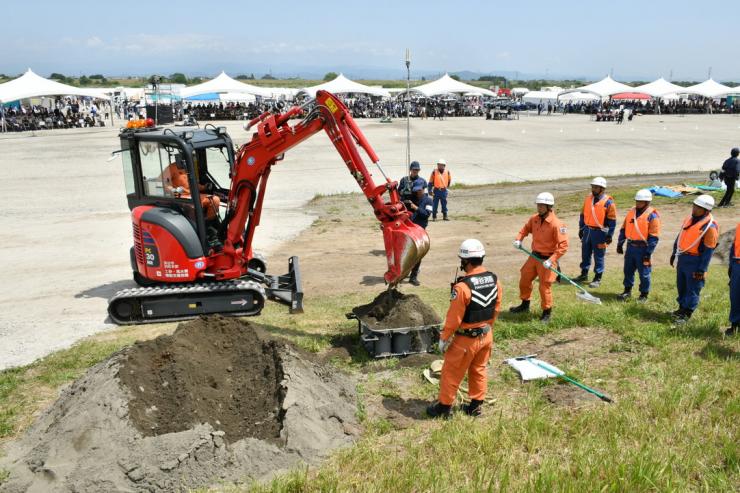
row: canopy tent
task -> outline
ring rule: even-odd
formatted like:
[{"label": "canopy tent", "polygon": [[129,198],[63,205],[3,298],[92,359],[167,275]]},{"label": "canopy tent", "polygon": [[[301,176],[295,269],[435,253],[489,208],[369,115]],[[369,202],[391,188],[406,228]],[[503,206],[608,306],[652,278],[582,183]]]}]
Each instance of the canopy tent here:
[{"label": "canopy tent", "polygon": [[346,78],[341,72],[336,78],[330,81],[314,86],[303,88],[300,92],[305,93],[314,98],[318,90],[324,90],[334,94],[343,94],[350,93],[367,94],[384,97],[389,97],[390,93],[386,89],[364,85]]},{"label": "canopy tent", "polygon": [[101,93],[100,89],[76,87],[60,83],[52,80],[46,79],[36,74],[30,68],[22,76],[0,85],[0,101],[7,102],[14,101],[27,98],[45,96],[81,96],[105,99],[109,99],[109,96]]},{"label": "canopy tent", "polygon": [[200,84],[183,88],[180,94],[182,98],[187,98],[201,94],[214,93],[243,93],[257,95],[255,96],[269,97],[270,93],[265,89],[238,81],[230,77],[222,71],[216,78]]},{"label": "canopy tent", "polygon": [[630,92],[618,93],[611,96],[613,100],[648,100],[652,97],[648,94],[640,92]]},{"label": "canopy tent", "polygon": [[713,98],[722,96],[736,92],[733,88],[719,83],[710,78],[703,82],[686,88],[690,93],[697,94],[709,98]]},{"label": "canopy tent", "polygon": [[298,94],[299,90],[294,88],[272,87],[268,87],[263,89],[268,92],[269,92],[272,98],[282,98],[290,100],[294,99],[297,94]]},{"label": "canopy tent", "polygon": [[592,93],[578,92],[572,92],[559,96],[558,100],[562,102],[574,102],[572,103],[581,102],[589,102],[601,99],[600,97]]},{"label": "canopy tent", "polygon": [[496,97],[495,93],[489,90],[461,82],[454,79],[445,73],[441,78],[426,84],[412,88],[412,90],[419,92],[428,97],[447,94],[462,94],[474,92],[485,96]]},{"label": "canopy tent", "polygon": [[603,98],[611,96],[614,94],[634,91],[634,88],[622,83],[616,81],[609,76],[607,76],[600,81],[581,87],[564,91],[562,94],[565,94],[575,92],[582,92],[594,94]]},{"label": "canopy tent", "polygon": [[512,89],[512,95],[516,96],[520,95],[524,95],[531,91],[527,88],[523,87],[517,87]]},{"label": "canopy tent", "polygon": [[632,91],[647,94],[653,97],[661,97],[676,94],[690,94],[692,93],[689,88],[677,85],[667,81],[662,77],[654,81],[634,88]]},{"label": "canopy tent", "polygon": [[555,91],[530,91],[522,97],[522,101],[526,103],[538,104],[541,103],[554,102],[558,100],[559,92]]}]

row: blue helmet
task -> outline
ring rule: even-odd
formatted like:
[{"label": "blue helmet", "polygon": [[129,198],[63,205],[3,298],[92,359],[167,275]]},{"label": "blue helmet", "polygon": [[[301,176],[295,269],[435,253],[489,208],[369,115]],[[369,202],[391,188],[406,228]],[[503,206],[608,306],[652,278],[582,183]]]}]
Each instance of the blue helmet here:
[{"label": "blue helmet", "polygon": [[418,177],[413,180],[412,187],[412,191],[416,191],[417,187],[419,187],[419,189],[423,189],[427,187],[427,183],[425,179],[420,177]]},{"label": "blue helmet", "polygon": [[412,170],[420,170],[420,165],[418,161],[414,161],[410,163],[409,169]]}]

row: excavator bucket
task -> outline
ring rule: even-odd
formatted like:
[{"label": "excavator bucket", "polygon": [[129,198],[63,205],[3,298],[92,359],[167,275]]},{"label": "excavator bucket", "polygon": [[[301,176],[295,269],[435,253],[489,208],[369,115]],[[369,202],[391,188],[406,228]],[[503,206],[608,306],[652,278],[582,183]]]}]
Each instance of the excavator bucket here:
[{"label": "excavator bucket", "polygon": [[383,223],[382,227],[388,266],[388,270],[385,274],[384,278],[389,285],[394,286],[401,282],[410,272],[416,263],[420,261],[428,252],[430,245],[430,241],[426,231],[406,218],[406,219]]}]

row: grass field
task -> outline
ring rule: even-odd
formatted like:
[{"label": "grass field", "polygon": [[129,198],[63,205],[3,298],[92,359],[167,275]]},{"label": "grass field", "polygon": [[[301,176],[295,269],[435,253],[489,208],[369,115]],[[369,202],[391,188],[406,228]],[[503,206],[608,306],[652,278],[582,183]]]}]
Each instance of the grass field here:
[{"label": "grass field", "polygon": [[[575,410],[552,405],[543,396],[543,390],[555,381],[522,386],[509,370],[502,371],[501,378],[490,382],[491,396],[498,399],[478,421],[460,415],[447,422],[420,421],[409,429],[397,430],[389,421],[364,419],[366,434],[355,447],[339,452],[318,469],[298,469],[263,485],[250,486],[258,491],[727,491],[735,491],[740,480],[740,452],[737,441],[740,400],[736,384],[740,375],[737,340],[723,338],[717,329],[726,325],[728,305],[724,268],[714,266],[699,311],[686,327],[672,329],[667,312],[675,307],[672,269],[658,268],[651,302],[644,305],[614,301],[614,296],[621,288],[618,276],[609,276],[600,291],[605,302],[601,307],[577,302],[570,287],[557,287],[555,316],[551,324],[543,327],[534,317],[503,315],[495,328],[496,345],[505,347],[512,341],[575,327],[611,330],[623,339],[609,350],[624,356],[619,363],[596,368],[562,368],[585,382],[601,387],[615,399],[614,405],[596,403]],[[95,363],[150,331],[146,328],[129,328],[92,338],[31,365],[0,373],[0,436],[4,441],[18,435],[30,423],[32,415],[52,399],[58,387],[71,381]],[[353,295],[310,299],[304,316],[288,316],[282,307],[269,304],[259,321],[277,334],[315,352],[329,348],[336,336],[355,334],[356,326],[341,315],[366,299]],[[402,395],[393,383],[396,375],[408,378],[409,369],[397,368],[390,360],[386,377],[364,381],[360,394]],[[358,374],[369,362],[359,349],[349,359],[334,362],[341,368]],[[418,384],[402,396],[433,400],[437,390],[418,376]],[[447,292],[422,289],[419,294],[440,312],[445,312]],[[223,486],[224,491],[246,491],[251,487]],[[505,306],[515,301],[511,290]],[[357,410],[363,418],[361,401]],[[522,390],[512,395],[511,388]]]}]

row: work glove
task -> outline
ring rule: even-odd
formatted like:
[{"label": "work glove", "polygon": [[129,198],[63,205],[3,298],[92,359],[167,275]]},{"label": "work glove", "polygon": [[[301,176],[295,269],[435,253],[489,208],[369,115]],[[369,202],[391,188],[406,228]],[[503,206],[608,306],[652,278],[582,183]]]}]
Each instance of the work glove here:
[{"label": "work glove", "polygon": [[649,255],[644,255],[642,261],[643,259],[643,265],[646,266],[651,266],[651,256]]},{"label": "work glove", "polygon": [[702,271],[695,271],[692,276],[694,280],[700,281],[705,280],[706,276],[706,273]]},{"label": "work glove", "polygon": [[543,261],[543,266],[548,269],[552,268],[553,263],[548,259],[548,260]]},{"label": "work glove", "polygon": [[624,254],[624,252],[623,243],[618,243],[616,250],[617,254],[621,254],[620,255]]},{"label": "work glove", "polygon": [[522,241],[520,240],[514,240],[513,243],[513,247],[514,245],[515,249],[520,249],[522,245]]},{"label": "work glove", "polygon": [[608,246],[609,245],[611,244],[613,240],[612,236],[607,236],[605,240],[605,242]]},{"label": "work glove", "polygon": [[441,338],[440,337],[438,344],[439,353],[444,354],[446,350],[448,345],[448,341]]},{"label": "work glove", "polygon": [[584,236],[584,232],[582,228],[580,230],[579,228],[578,235],[579,239],[581,239],[582,240]]},{"label": "work glove", "polygon": [[671,267],[674,267],[675,259],[676,258],[675,254],[672,254],[669,262]]}]

